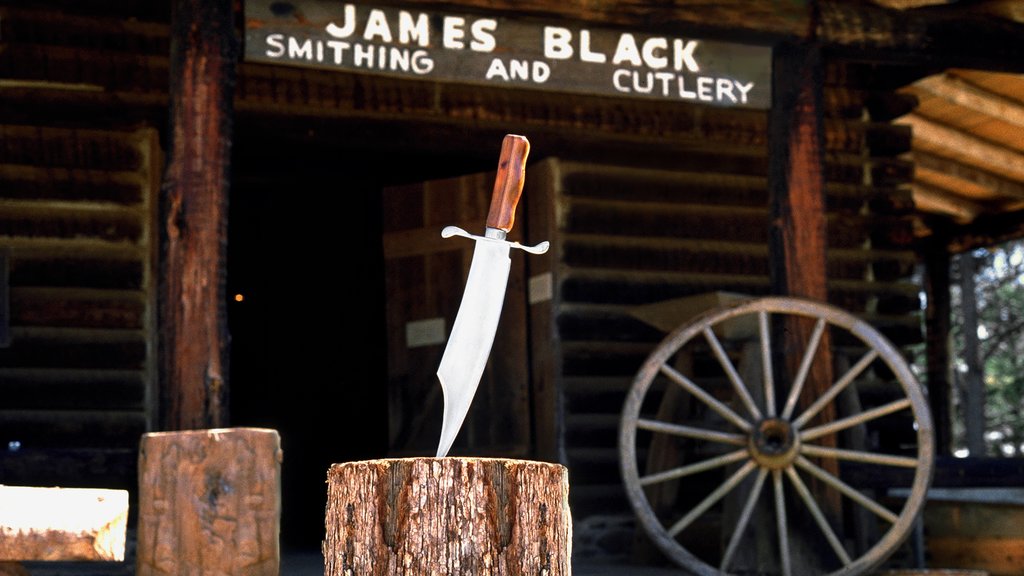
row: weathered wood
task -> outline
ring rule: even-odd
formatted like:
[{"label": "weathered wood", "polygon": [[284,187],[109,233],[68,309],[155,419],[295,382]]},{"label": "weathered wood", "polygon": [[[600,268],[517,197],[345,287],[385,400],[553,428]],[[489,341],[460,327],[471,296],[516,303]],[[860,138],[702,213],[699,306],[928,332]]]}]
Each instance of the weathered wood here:
[{"label": "weathered wood", "polygon": [[214,428],[227,424],[228,337],[225,299],[228,190],[230,179],[231,119],[238,40],[233,29],[232,1],[175,0],[172,13],[169,161],[164,178],[164,194],[161,209],[161,343],[166,396],[162,418],[165,429]]},{"label": "weathered wood", "polygon": [[0,486],[0,560],[39,560],[43,561],[64,560],[91,560],[124,561],[129,504],[127,490],[75,488],[51,488],[16,486]]},{"label": "weathered wood", "polygon": [[498,576],[527,574],[570,575],[572,520],[568,504],[568,471],[560,464],[519,460],[470,458],[410,458],[354,462],[332,465],[327,474],[328,492],[324,553],[327,576],[426,574],[472,574],[482,576]]},{"label": "weathered wood", "polygon": [[217,429],[143,434],[139,450],[139,495],[138,540],[136,573],[140,576],[191,574],[219,574],[235,576],[275,576],[279,574],[280,489],[282,452],[279,435],[275,430],[254,428]]}]

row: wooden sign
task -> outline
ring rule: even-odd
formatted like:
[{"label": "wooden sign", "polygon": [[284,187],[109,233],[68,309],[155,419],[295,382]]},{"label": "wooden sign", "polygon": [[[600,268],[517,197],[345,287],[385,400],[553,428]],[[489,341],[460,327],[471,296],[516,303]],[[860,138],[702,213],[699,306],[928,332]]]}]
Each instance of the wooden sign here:
[{"label": "wooden sign", "polygon": [[245,61],[452,82],[597,95],[652,99],[719,106],[767,109],[771,106],[771,47],[699,39],[673,33],[604,29],[556,21],[548,22],[477,13],[461,13],[336,2],[324,0],[250,0],[246,2]]}]

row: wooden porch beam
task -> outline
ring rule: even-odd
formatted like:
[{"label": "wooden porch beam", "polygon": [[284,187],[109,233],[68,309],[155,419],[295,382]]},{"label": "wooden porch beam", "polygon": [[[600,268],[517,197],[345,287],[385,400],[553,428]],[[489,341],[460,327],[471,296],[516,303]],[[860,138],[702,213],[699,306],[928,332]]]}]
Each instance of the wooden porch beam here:
[{"label": "wooden porch beam", "polygon": [[984,212],[984,208],[979,204],[966,200],[950,191],[921,183],[915,183],[912,187],[914,201],[918,209],[923,212],[942,214],[959,223],[969,223],[980,214]]},{"label": "wooden porch beam", "polygon": [[923,171],[938,173],[961,180],[971,185],[989,189],[994,196],[1010,197],[1024,199],[1024,183],[999,176],[959,161],[921,150],[915,150],[911,155],[916,169],[919,174]]},{"label": "wooden porch beam", "polygon": [[233,88],[239,43],[233,24],[231,0],[175,0],[172,7],[172,29],[170,71],[169,157],[163,183],[160,218],[161,228],[160,315],[162,357],[162,426],[167,429],[213,428],[227,426],[228,339],[225,302],[227,219]]},{"label": "wooden porch beam", "polygon": [[919,91],[930,96],[941,99],[981,114],[998,118],[1002,121],[1024,129],[1024,108],[1020,103],[982,88],[958,78],[946,74],[944,75],[927,77],[913,84],[908,90],[913,91]]},{"label": "wooden porch beam", "polygon": [[914,113],[901,118],[899,122],[910,125],[915,140],[938,155],[940,150],[956,156],[970,158],[972,163],[985,167],[994,173],[1001,174],[1024,180],[1024,157],[1018,152],[966,134],[943,124]]}]

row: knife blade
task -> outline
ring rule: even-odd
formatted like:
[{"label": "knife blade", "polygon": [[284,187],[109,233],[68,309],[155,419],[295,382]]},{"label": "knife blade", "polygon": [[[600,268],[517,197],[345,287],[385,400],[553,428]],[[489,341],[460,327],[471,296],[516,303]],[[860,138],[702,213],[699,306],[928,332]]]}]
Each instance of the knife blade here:
[{"label": "knife blade", "polygon": [[529,141],[522,135],[508,134],[503,139],[498,168],[483,235],[473,235],[455,226],[449,226],[442,230],[442,237],[461,236],[475,240],[474,252],[462,300],[437,372],[444,399],[443,421],[437,454],[438,458],[446,456],[464,421],[476,392],[493,344],[504,300],[511,264],[510,249],[517,248],[533,253],[544,253],[548,247],[547,241],[532,247],[505,240],[514,225],[515,212],[522,193],[525,175],[525,165],[530,148]]}]

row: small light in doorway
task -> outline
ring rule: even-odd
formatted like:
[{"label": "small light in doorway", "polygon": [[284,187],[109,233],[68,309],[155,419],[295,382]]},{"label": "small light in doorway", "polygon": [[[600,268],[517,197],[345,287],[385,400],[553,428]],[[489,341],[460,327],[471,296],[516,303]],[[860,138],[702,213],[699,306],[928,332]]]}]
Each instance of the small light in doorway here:
[{"label": "small light in doorway", "polygon": [[234,301],[236,302],[240,302],[244,301],[244,297],[241,293],[237,293],[234,297]]}]

